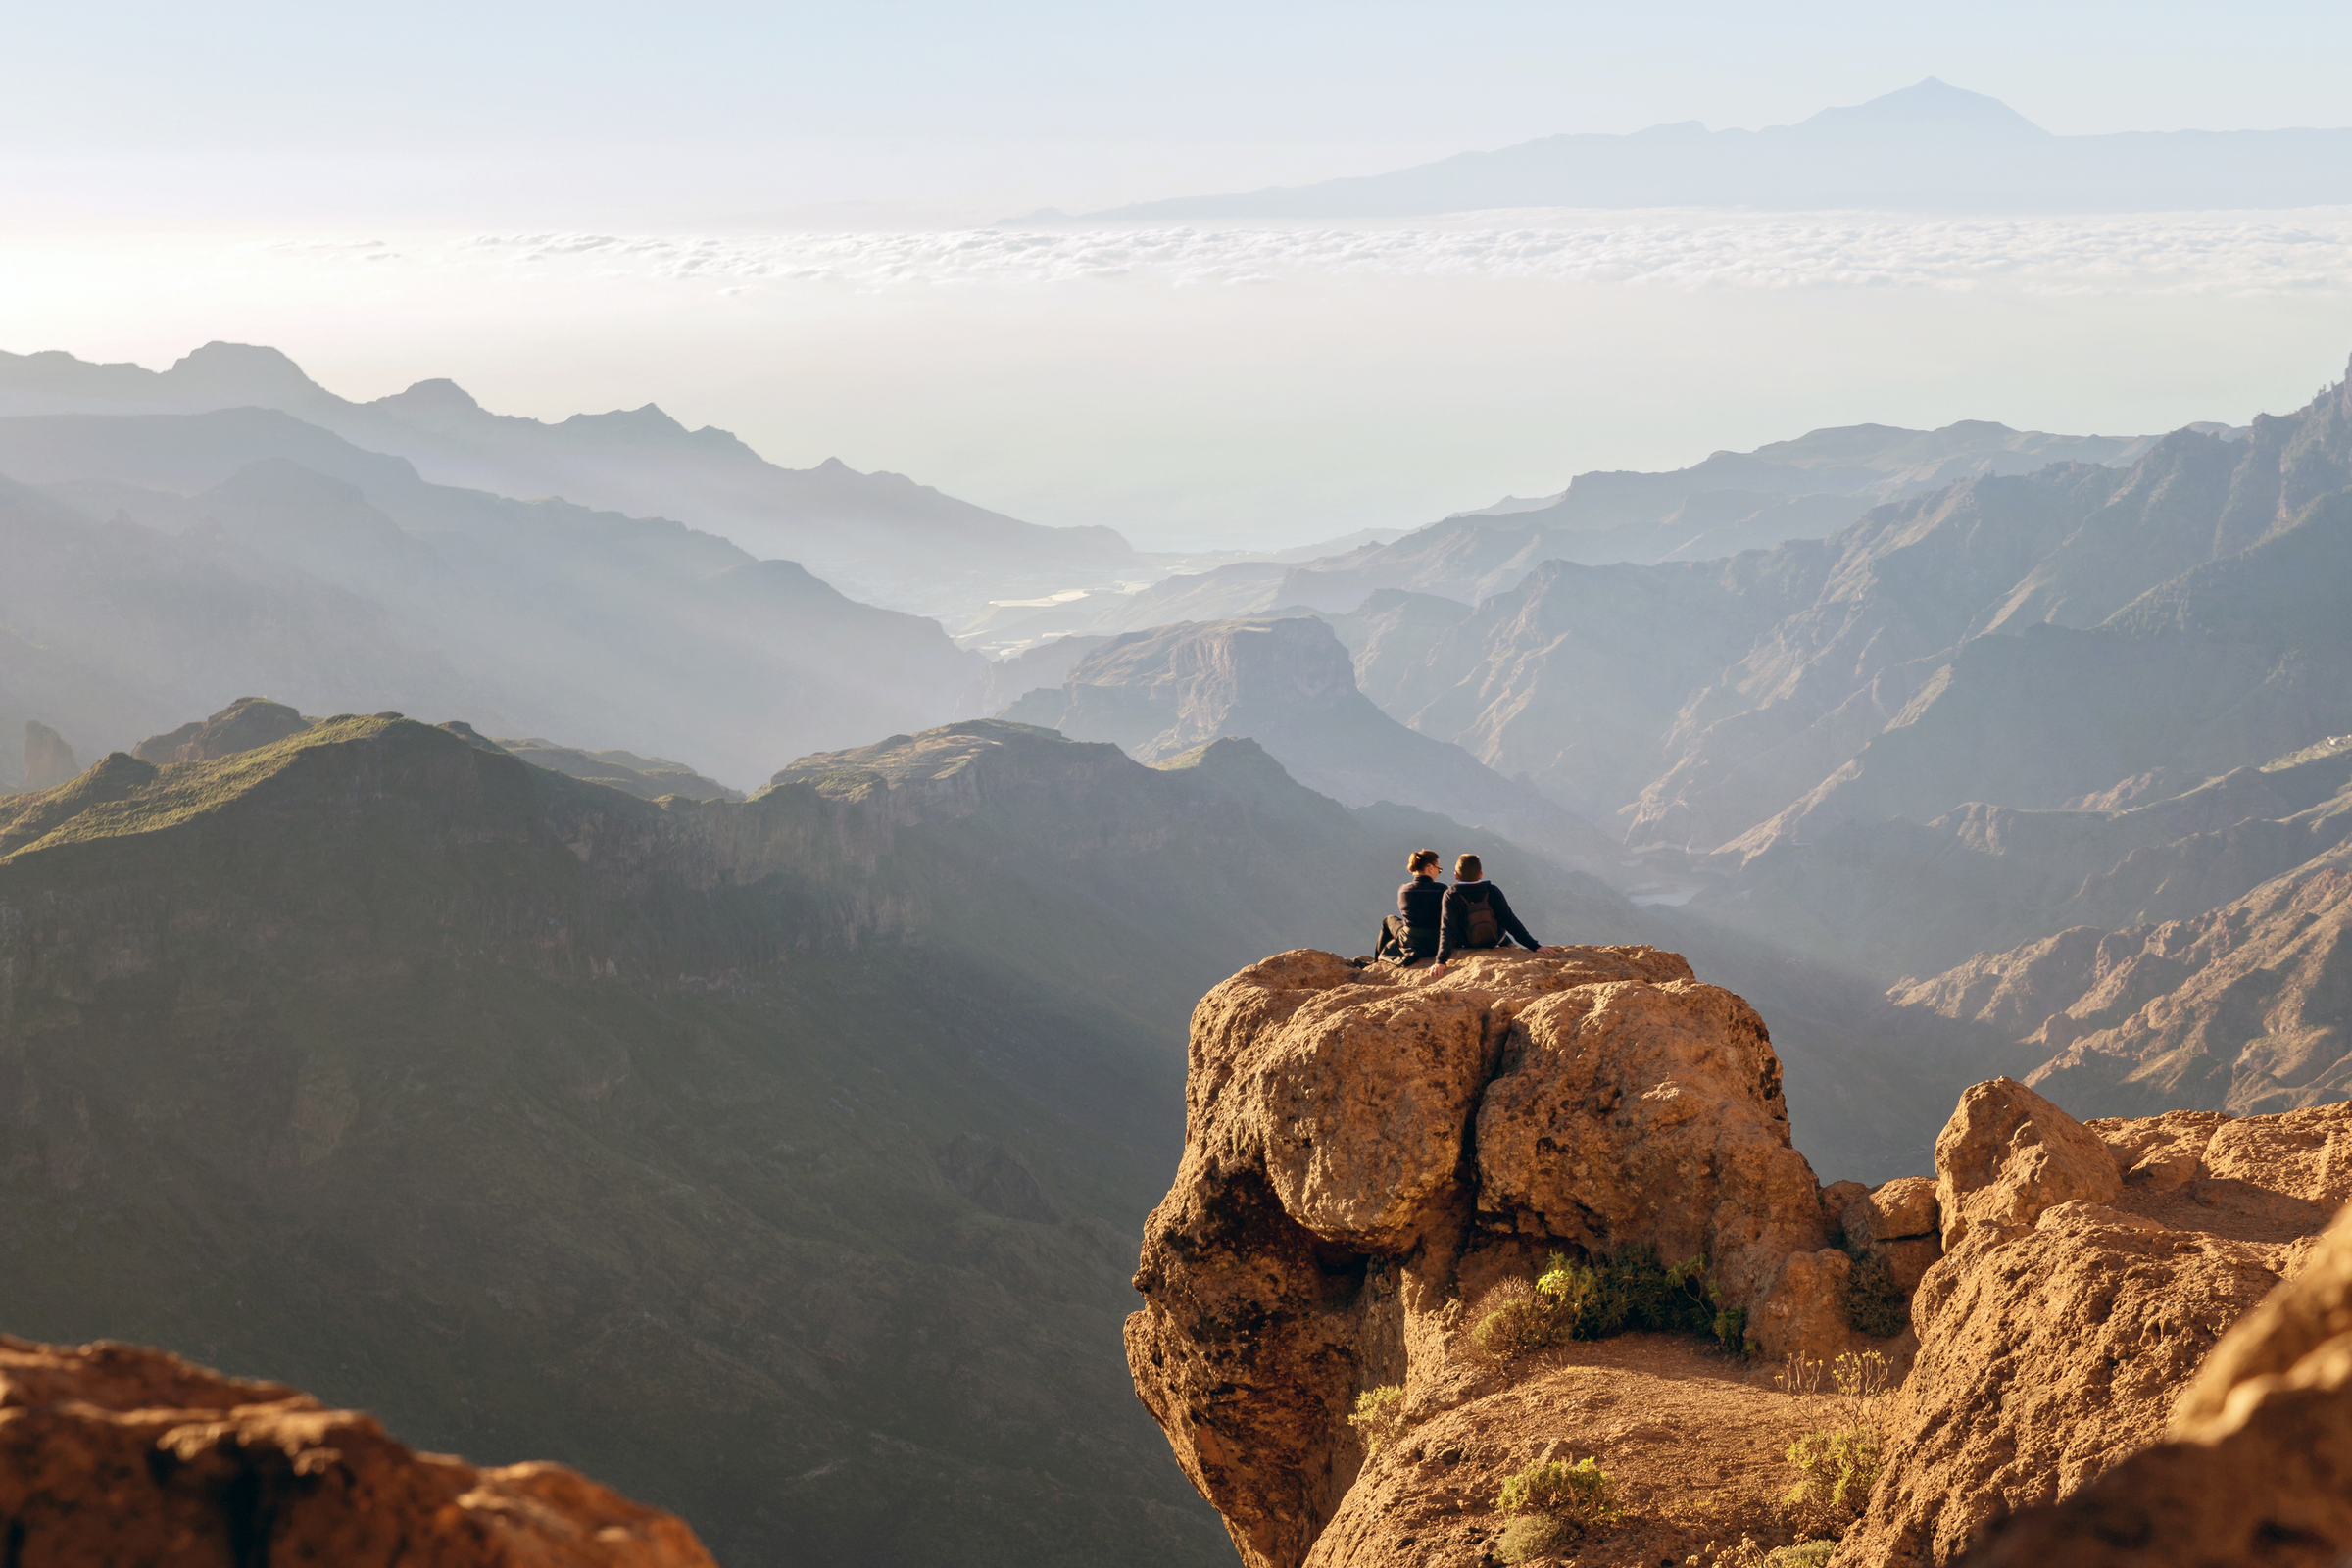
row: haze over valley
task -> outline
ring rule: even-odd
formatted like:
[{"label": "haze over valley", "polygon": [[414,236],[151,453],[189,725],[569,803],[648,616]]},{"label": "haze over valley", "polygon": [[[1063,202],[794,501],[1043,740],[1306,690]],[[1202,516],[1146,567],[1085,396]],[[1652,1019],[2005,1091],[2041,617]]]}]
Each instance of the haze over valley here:
[{"label": "haze over valley", "polygon": [[[1999,50],[1919,16],[1822,3],[1780,21],[1430,9],[969,18],[740,10],[658,22],[590,6],[562,34],[430,6],[369,48],[347,19],[122,17],[121,42],[53,17],[27,34],[47,82],[5,110],[25,216],[0,245],[0,1539],[34,1560],[514,1563],[1367,1568],[1373,1562],[1984,1568],[2002,1561],[2223,1562],[2255,1538],[2352,1551],[2352,1493],[2297,1456],[2340,1451],[2352,1099],[2352,104],[2325,61],[2352,24],[2307,7],[2217,39],[2205,15],[1998,12]],[[1373,956],[1419,849],[1453,882],[1443,963]],[[1475,944],[1482,874],[1543,951]],[[119,116],[59,92],[108,64]]]}]

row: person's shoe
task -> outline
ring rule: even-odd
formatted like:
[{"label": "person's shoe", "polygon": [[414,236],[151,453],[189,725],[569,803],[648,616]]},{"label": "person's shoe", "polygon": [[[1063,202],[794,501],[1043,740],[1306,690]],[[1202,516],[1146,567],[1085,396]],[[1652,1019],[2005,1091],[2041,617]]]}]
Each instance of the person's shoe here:
[{"label": "person's shoe", "polygon": [[1360,969],[1368,967],[1378,960],[1372,956],[1365,956],[1351,958],[1347,961],[1349,967]]}]

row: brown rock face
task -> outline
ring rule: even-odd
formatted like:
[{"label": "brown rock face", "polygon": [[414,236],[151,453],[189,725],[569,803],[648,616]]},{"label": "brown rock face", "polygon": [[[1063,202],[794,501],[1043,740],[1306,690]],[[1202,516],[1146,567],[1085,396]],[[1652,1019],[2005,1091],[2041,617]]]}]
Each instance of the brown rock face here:
[{"label": "brown rock face", "polygon": [[1975,1226],[2030,1226],[2048,1208],[2074,1200],[2103,1204],[2121,1194],[2123,1182],[2114,1157],[2100,1139],[2042,1096],[2005,1076],[1970,1087],[1936,1141],[1937,1203],[1945,1251],[1954,1250]]},{"label": "brown rock face", "polygon": [[2019,1568],[2051,1562],[2094,1568],[2196,1568],[2209,1564],[2262,1564],[2287,1568],[2331,1568],[2352,1548],[2352,1214],[2337,1220],[2301,1272],[2240,1320],[2211,1354],[2175,1408],[2169,1440],[2137,1453],[2060,1504],[2009,1520],[1969,1562],[1970,1568]]},{"label": "brown rock face", "polygon": [[1868,1348],[1875,1343],[1850,1328],[1843,1305],[1854,1260],[1840,1249],[1788,1253],[1766,1285],[1757,1307],[1751,1310],[1745,1334],[1768,1362],[1791,1355],[1828,1362],[1845,1351]]},{"label": "brown rock face", "polygon": [[2132,1120],[2105,1118],[2083,1124],[2107,1143],[2128,1190],[2154,1193],[2168,1192],[2197,1177],[2203,1157],[2217,1131],[2233,1119],[2223,1113],[2206,1111],[2171,1111],[2155,1117]]},{"label": "brown rock face", "polygon": [[1248,968],[1206,996],[1193,1016],[1186,1154],[1172,1189],[1150,1220],[1136,1283],[1147,1304],[1128,1321],[1127,1348],[1137,1389],[1251,1568],[1291,1568],[1304,1560],[1353,1480],[1363,1450],[1345,1420],[1358,1392],[1392,1382],[1420,1397],[1443,1370],[1460,1299],[1557,1248],[1603,1251],[1650,1245],[1669,1262],[1704,1253],[1717,1283],[1756,1309],[1789,1252],[1815,1253],[1827,1240],[1818,1182],[1790,1143],[1776,1058],[1755,1013],[1730,993],[1696,983],[1681,957],[1646,948],[1584,948],[1551,955],[1484,952],[1456,961],[1443,980],[1384,966],[1359,971],[1328,954],[1295,951]]},{"label": "brown rock face", "polygon": [[1841,1219],[1847,1241],[1858,1248],[1904,1240],[1940,1235],[1936,1180],[1925,1177],[1903,1177],[1886,1182],[1846,1206]]},{"label": "brown rock face", "polygon": [[[2083,1127],[2019,1086],[1996,1083],[1970,1089],[1937,1150],[1968,1164],[1939,1170],[1939,1188],[1980,1205],[1956,1246],[1927,1272],[1911,1303],[1920,1351],[1900,1397],[1887,1471],[1834,1561],[1841,1567],[1953,1563],[2010,1514],[2080,1493],[2160,1433],[2193,1375],[2200,1381],[2180,1409],[2228,1406],[2228,1388],[2296,1364],[2309,1348],[2293,1340],[2260,1355],[2208,1355],[2222,1336],[2308,1258],[2328,1212],[2310,1195],[2330,1196],[2346,1174],[2332,1154],[2352,1126],[2352,1107],[2338,1105],[2235,1121],[2191,1112]],[[2093,1138],[2133,1175],[2115,1178],[2109,1201],[2048,1200],[2066,1171],[2098,1173],[2075,1135]],[[1996,1559],[2005,1563],[2295,1561],[2300,1557],[2077,1555],[2054,1549]],[[1985,1217],[2036,1208],[2031,1222]]]},{"label": "brown rock face", "polygon": [[364,1413],[329,1409],[289,1387],[224,1378],[161,1352],[109,1344],[65,1349],[0,1336],[0,1520],[6,1520],[8,1562],[27,1568],[93,1568],[129,1562],[227,1568],[266,1562],[319,1562],[354,1568],[420,1562],[453,1568],[715,1568],[689,1528],[673,1516],[636,1504],[560,1465],[530,1463],[483,1471],[455,1458],[412,1452]]},{"label": "brown rock face", "polygon": [[1745,1300],[1790,1251],[1815,1250],[1825,1239],[1814,1173],[1788,1141],[1779,1065],[1761,1019],[1741,999],[1721,989],[1680,980],[1588,985],[1531,1002],[1519,1013],[1503,1067],[1479,1103],[1476,1139],[1481,1222],[1603,1250],[1647,1244],[1668,1263],[1704,1254],[1730,1296]]},{"label": "brown rock face", "polygon": [[1936,1180],[1924,1177],[1907,1177],[1890,1180],[1847,1205],[1839,1221],[1848,1248],[1858,1255],[1874,1253],[1886,1261],[1896,1289],[1907,1297],[1916,1291],[1928,1268],[1942,1255]]}]

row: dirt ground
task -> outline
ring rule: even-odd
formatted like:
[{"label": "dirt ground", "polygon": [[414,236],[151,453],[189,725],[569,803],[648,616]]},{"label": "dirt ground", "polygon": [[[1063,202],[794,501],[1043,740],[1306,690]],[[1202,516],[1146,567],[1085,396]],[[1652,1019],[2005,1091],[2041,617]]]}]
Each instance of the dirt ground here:
[{"label": "dirt ground", "polygon": [[1715,1563],[1747,1537],[1766,1548],[1819,1536],[1821,1522],[1791,1518],[1779,1502],[1795,1478],[1785,1452],[1799,1434],[1831,1425],[1835,1416],[1825,1397],[1789,1395],[1775,1385],[1777,1368],[1731,1355],[1694,1337],[1641,1333],[1564,1347],[1484,1376],[1465,1402],[1417,1423],[1370,1461],[1315,1548],[1309,1568],[1391,1563],[1418,1568],[1479,1568],[1489,1563],[1506,1521],[1495,1506],[1504,1480],[1536,1461],[1594,1457],[1617,1484],[1622,1520],[1543,1563],[1597,1568]]}]

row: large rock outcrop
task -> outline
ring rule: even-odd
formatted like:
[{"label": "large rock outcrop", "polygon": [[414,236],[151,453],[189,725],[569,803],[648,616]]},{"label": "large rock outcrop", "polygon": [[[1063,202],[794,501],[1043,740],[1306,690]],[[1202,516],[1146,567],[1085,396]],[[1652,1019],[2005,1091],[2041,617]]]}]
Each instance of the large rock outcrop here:
[{"label": "large rock outcrop", "polygon": [[[2209,1354],[2234,1324],[2301,1268],[2352,1181],[2352,1106],[2338,1104],[2240,1120],[2205,1111],[2083,1124],[2014,1080],[1998,1080],[1970,1089],[1937,1143],[1939,1207],[1950,1250],[1927,1272],[1911,1303],[1920,1349],[1898,1402],[1887,1466],[1860,1525],[1838,1546],[1838,1568],[1901,1568],[1954,1563],[2014,1513],[2082,1494],[2161,1433],[2193,1377],[2198,1384],[2180,1411],[2228,1408],[2230,1383],[2269,1369],[2261,1356]],[[2143,1561],[2052,1553],[1999,1557],[2004,1562]],[[2273,1561],[2226,1554],[2144,1559],[2152,1563]],[[2310,1477],[2299,1470],[2280,1485],[2300,1488]]]},{"label": "large rock outcrop", "polygon": [[109,1344],[60,1348],[0,1336],[0,1521],[5,1521],[7,1562],[26,1568],[99,1568],[103,1565],[169,1562],[176,1568],[235,1568],[267,1562],[329,1562],[348,1568],[425,1562],[440,1568],[715,1568],[690,1529],[671,1514],[642,1506],[558,1464],[528,1463],[484,1470],[453,1457],[413,1452],[365,1413],[333,1409],[288,1386],[229,1379],[159,1351]]},{"label": "large rock outcrop", "polygon": [[2201,1568],[2207,1564],[2261,1564],[2280,1568],[2333,1568],[2352,1547],[2352,1217],[2338,1219],[2301,1272],[2237,1323],[2211,1354],[2175,1407],[2167,1441],[2134,1454],[2064,1502],[2006,1520],[1968,1568],[2019,1568],[2061,1561],[2073,1568]]},{"label": "large rock outcrop", "polygon": [[2104,1203],[2122,1193],[2122,1179],[2115,1158],[2098,1137],[2032,1089],[2005,1077],[1970,1087],[1936,1141],[1937,1200],[1943,1245],[1948,1254],[1976,1228],[2031,1227],[2046,1209],[2071,1200]]},{"label": "large rock outcrop", "polygon": [[1697,982],[1678,955],[1637,947],[1472,955],[1439,978],[1299,950],[1252,965],[1208,994],[1193,1016],[1186,1152],[1173,1188],[1150,1219],[1137,1283],[1147,1304],[1128,1321],[1127,1348],[1136,1385],[1197,1487],[1217,1506],[1250,1568],[1287,1568],[1304,1561],[1355,1476],[1362,1448],[1345,1420],[1358,1392],[1387,1383],[1419,1395],[1447,1374],[1447,1344],[1465,1299],[1556,1248],[1601,1254],[1645,1246],[1669,1263],[1703,1254],[1724,1298],[1765,1317],[1784,1258],[1817,1252],[1828,1241],[1820,1185],[1790,1143],[1778,1063],[1760,1018],[1735,995]]}]

